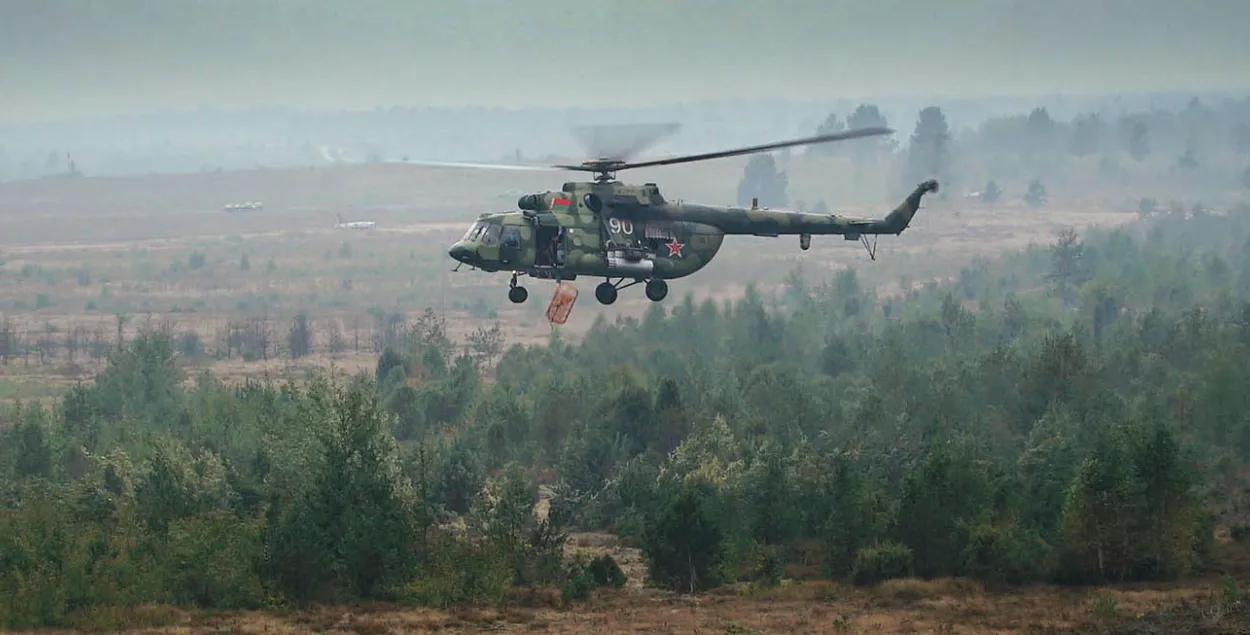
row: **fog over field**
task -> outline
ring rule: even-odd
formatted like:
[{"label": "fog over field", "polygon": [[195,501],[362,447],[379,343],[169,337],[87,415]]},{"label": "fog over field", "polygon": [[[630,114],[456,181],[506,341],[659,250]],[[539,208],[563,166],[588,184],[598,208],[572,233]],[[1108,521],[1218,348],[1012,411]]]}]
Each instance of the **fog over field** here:
[{"label": "fog over field", "polygon": [[963,0],[939,4],[917,1],[786,0],[767,3],[701,0],[673,3],[656,0],[470,0],[463,2],[376,0],[346,4],[330,0],[213,1],[57,0],[37,3],[8,1],[0,5],[1,92],[0,118],[18,120],[125,114],[168,108],[284,106],[320,110],[401,106],[558,107],[639,107],[766,96],[802,101],[897,96],[960,96],[1230,89],[1244,83],[1250,48],[1241,31],[1250,9],[1235,0],[1108,0],[1086,1]]},{"label": "fog over field", "polygon": [[682,152],[789,137],[808,131],[831,110],[845,111],[866,100],[877,104],[892,122],[910,119],[925,105],[941,105],[956,131],[990,116],[1045,105],[1055,117],[1181,105],[1190,97],[1246,90],[1250,46],[1238,27],[1250,18],[1250,8],[1241,1],[1065,0],[1042,3],[997,0],[853,2],[838,0],[790,0],[766,3],[695,0],[673,4],[651,0],[420,1],[374,0],[347,5],[332,0],[186,1],[4,0],[0,10],[0,180],[40,174],[49,152],[71,153],[87,173],[158,172],[321,162],[338,148],[352,161],[370,156],[485,160],[516,152],[529,156],[578,154],[566,127],[573,122],[680,120],[687,128],[656,151]]}]

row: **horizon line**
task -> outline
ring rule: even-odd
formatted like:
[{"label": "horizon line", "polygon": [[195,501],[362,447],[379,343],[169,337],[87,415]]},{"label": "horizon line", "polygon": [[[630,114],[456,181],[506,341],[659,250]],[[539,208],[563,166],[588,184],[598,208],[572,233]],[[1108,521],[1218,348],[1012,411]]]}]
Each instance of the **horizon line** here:
[{"label": "horizon line", "polygon": [[1137,98],[1170,95],[1214,96],[1250,98],[1250,88],[1207,88],[1201,89],[1162,88],[1147,90],[1094,92],[1090,91],[1056,92],[967,93],[956,94],[930,93],[902,93],[802,99],[772,96],[722,97],[660,103],[644,106],[622,107],[608,104],[583,106],[527,105],[523,106],[470,103],[461,105],[409,104],[396,103],[362,108],[307,107],[291,104],[259,104],[243,107],[203,105],[187,107],[164,107],[140,111],[132,111],[74,117],[24,118],[0,118],[0,126],[49,125],[161,116],[192,116],[205,113],[235,115],[263,112],[290,112],[306,115],[360,115],[399,110],[420,110],[450,112],[492,111],[506,113],[533,112],[572,113],[602,111],[642,112],[730,102],[761,103],[776,102],[800,106],[814,106],[848,101],[869,104],[885,101],[907,101],[928,100],[935,102],[976,102],[1032,99],[1051,100],[1058,98],[1109,98],[1124,97]]}]

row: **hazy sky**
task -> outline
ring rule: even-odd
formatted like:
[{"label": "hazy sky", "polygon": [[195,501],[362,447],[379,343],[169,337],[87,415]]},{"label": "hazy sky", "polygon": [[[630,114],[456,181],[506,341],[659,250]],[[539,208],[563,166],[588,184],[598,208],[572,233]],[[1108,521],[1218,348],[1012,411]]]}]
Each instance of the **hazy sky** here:
[{"label": "hazy sky", "polygon": [[262,105],[363,109],[396,105],[469,105],[636,106],[738,96],[778,95],[800,100],[911,94],[1076,93],[1170,89],[1250,89],[1249,0],[584,0],[0,0],[0,120],[22,120],[210,106],[232,108]]}]

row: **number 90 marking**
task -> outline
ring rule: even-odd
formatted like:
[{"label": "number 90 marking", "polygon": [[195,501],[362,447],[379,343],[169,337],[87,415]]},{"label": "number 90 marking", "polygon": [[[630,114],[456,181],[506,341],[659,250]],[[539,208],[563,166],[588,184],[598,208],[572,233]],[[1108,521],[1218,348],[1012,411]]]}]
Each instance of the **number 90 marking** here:
[{"label": "number 90 marking", "polygon": [[632,221],[615,218],[610,218],[608,222],[611,231],[627,235],[632,235],[634,229]]}]

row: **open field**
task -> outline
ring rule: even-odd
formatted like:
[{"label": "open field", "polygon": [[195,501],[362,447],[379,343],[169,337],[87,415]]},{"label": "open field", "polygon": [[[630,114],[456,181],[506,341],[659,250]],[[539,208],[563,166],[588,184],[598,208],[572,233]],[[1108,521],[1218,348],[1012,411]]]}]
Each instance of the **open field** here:
[{"label": "open field", "polygon": [[[507,275],[464,270],[455,273],[445,251],[480,212],[511,209],[520,193],[559,188],[565,175],[373,165],[317,169],[280,169],[149,177],[52,179],[0,184],[0,311],[17,341],[0,371],[0,398],[37,398],[51,394],[47,387],[87,379],[98,369],[124,315],[123,335],[143,326],[165,326],[181,334],[195,334],[187,349],[208,354],[195,363],[229,376],[290,375],[310,366],[372,368],[377,352],[372,339],[387,315],[398,313],[412,319],[427,308],[444,317],[454,338],[498,321],[509,342],[545,342],[552,329],[543,316],[549,282],[528,281],[532,299],[520,308],[506,302]],[[1115,225],[1135,218],[1133,214],[1059,201],[1036,212],[1008,202],[991,209],[952,193],[948,201],[932,196],[904,236],[881,238],[875,263],[857,243],[819,236],[808,253],[799,251],[795,240],[733,236],[708,269],[672,284],[669,305],[691,292],[696,300],[739,296],[746,284],[776,285],[797,265],[816,277],[853,265],[864,281],[888,292],[902,275],[916,282],[955,274],[974,257],[1049,240],[1061,226]],[[630,180],[658,180],[669,196],[730,203],[742,167],[737,160],[636,174]],[[860,187],[849,205],[820,182],[821,171],[806,165],[795,173],[793,190],[828,199],[831,209],[852,215],[881,216],[898,203],[905,189]],[[600,314],[609,319],[640,314],[650,305],[639,289],[631,289],[612,307],[599,306],[588,293],[562,330],[565,337],[578,337]],[[299,312],[312,319],[312,355],[295,361],[286,354],[286,332]],[[246,322],[265,335],[253,352],[234,351],[224,360],[215,359],[235,329]],[[375,231],[333,230],[335,213],[347,220],[375,220]],[[225,212],[225,203],[261,200],[263,210]]]}]

